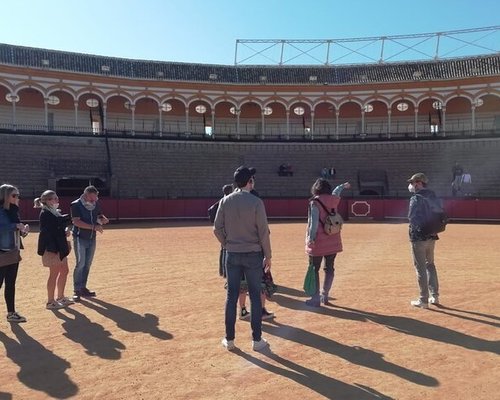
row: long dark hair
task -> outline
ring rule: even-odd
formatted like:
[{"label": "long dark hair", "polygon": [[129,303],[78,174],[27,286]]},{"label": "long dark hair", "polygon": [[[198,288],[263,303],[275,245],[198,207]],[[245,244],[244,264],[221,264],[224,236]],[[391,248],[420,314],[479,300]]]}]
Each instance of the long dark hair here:
[{"label": "long dark hair", "polygon": [[311,188],[311,192],[312,196],[317,196],[323,194],[331,194],[332,190],[331,184],[325,179],[323,178],[318,178],[314,183]]}]

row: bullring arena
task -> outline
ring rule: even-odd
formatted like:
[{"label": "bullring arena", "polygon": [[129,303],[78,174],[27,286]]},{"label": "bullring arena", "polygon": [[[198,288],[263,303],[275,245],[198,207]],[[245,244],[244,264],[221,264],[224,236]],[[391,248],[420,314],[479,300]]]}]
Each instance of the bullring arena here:
[{"label": "bullring arena", "polygon": [[[0,136],[3,164],[1,180],[18,186],[22,195],[20,216],[33,227],[25,242],[17,285],[16,308],[29,319],[25,324],[0,323],[0,399],[282,399],[496,399],[500,390],[500,301],[499,258],[500,184],[500,57],[498,53],[449,59],[341,66],[227,66],[130,60],[0,44]],[[264,200],[270,221],[274,278],[279,287],[268,306],[277,316],[262,325],[271,350],[261,353],[252,351],[249,322],[237,321],[236,351],[228,352],[219,344],[223,334],[224,283],[217,273],[219,248],[205,210],[219,198],[222,185],[231,182],[233,170],[243,164],[256,167],[257,189]],[[55,312],[44,309],[47,273],[36,254],[38,214],[32,207],[33,198],[49,187],[59,192],[63,212],[89,182],[99,187],[103,210],[112,222],[99,237],[89,283],[98,296]],[[309,188],[326,168],[333,183],[351,181],[353,188],[344,193],[340,209],[346,220],[342,233],[344,250],[337,259],[332,306],[307,308],[302,286],[307,260],[303,250]],[[437,243],[436,260],[441,286],[441,306],[426,310],[410,308],[409,302],[417,293],[405,219],[408,204],[407,177],[418,171],[428,174],[431,187],[444,199],[451,222]],[[451,196],[452,166],[458,161],[473,179]]]}]

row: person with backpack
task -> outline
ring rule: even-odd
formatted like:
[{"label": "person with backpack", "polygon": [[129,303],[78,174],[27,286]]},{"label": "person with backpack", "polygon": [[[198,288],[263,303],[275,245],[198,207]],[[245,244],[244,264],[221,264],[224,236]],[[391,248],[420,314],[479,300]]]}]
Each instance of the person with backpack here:
[{"label": "person with backpack", "polygon": [[439,305],[439,288],[438,277],[434,259],[435,242],[439,239],[437,233],[443,230],[446,222],[446,217],[443,210],[441,201],[432,190],[427,188],[428,183],[428,179],[424,173],[415,173],[407,182],[409,183],[408,190],[412,193],[409,204],[409,211],[408,215],[409,223],[409,238],[411,243],[413,259],[420,293],[419,299],[410,301],[411,306],[427,309],[429,304]]},{"label": "person with backpack", "polygon": [[[332,190],[330,183],[325,178],[318,178],[312,186],[311,191],[312,196],[309,200],[308,222],[307,226],[305,251],[309,258],[309,264],[314,265],[316,286],[316,290],[310,299],[306,300],[306,305],[314,307],[320,307],[321,303],[329,306],[329,293],[333,284],[334,274],[334,263],[337,253],[342,252],[342,243],[341,238],[340,227],[334,231],[328,222],[331,216],[337,213],[337,208],[340,201],[340,195],[344,189],[350,189],[351,185],[347,182],[339,185]],[[319,271],[323,257],[325,261],[324,269],[325,273],[325,277],[322,289],[320,294],[320,286]]]},{"label": "person with backpack", "polygon": [[[226,278],[226,273],[224,269],[225,249],[221,246],[219,257],[219,276]],[[208,216],[211,223],[214,224],[215,218],[219,205],[221,199],[220,199],[208,208]],[[225,184],[222,188],[223,198],[227,196],[233,192],[233,186],[230,184]]]}]

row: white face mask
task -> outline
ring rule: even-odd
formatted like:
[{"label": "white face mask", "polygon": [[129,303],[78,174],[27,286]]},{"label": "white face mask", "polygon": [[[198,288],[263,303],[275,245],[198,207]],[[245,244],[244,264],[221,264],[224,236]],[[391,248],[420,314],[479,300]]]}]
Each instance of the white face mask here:
[{"label": "white face mask", "polygon": [[414,193],[415,193],[415,187],[411,182],[408,186],[408,188],[409,192]]}]

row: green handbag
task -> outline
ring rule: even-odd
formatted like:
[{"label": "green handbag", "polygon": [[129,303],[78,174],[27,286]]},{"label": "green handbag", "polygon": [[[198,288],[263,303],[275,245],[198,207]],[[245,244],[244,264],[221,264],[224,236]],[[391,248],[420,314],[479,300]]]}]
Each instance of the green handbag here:
[{"label": "green handbag", "polygon": [[313,264],[310,264],[305,275],[303,288],[307,296],[313,296],[316,292],[316,282],[315,269]]}]

